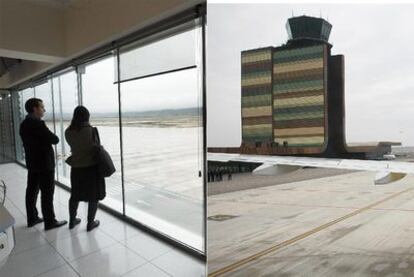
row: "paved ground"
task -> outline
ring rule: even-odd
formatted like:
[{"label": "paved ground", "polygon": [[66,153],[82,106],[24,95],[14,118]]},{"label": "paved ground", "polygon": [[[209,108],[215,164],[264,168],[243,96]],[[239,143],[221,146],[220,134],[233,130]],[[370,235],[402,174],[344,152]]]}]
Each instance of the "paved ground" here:
[{"label": "paved ground", "polygon": [[236,215],[237,217],[224,221],[208,221],[209,242],[209,276],[414,276],[414,177],[409,176],[394,184],[383,186],[373,186],[374,173],[366,172],[358,172],[306,181],[263,187],[211,196],[209,198],[209,216],[220,214]]},{"label": "paved ground", "polygon": [[213,195],[244,190],[248,189],[264,187],[307,180],[314,179],[348,173],[352,171],[341,169],[308,168],[302,168],[293,172],[287,173],[277,177],[271,176],[263,176],[253,175],[250,173],[245,173],[233,174],[231,180],[228,180],[228,175],[223,175],[223,181],[217,182],[212,182],[208,183],[208,196]]}]

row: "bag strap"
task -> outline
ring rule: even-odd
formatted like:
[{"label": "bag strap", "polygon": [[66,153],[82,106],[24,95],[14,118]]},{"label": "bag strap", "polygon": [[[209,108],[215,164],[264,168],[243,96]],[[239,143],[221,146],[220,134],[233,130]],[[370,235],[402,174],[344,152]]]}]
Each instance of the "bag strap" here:
[{"label": "bag strap", "polygon": [[96,144],[100,146],[101,145],[98,129],[95,127],[93,127],[93,139]]}]

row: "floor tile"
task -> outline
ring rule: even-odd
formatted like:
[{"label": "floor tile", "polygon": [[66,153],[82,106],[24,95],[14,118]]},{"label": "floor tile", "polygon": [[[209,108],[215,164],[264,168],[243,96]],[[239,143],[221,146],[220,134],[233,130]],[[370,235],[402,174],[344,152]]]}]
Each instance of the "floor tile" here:
[{"label": "floor tile", "polygon": [[172,275],[169,275],[160,269],[150,263],[148,263],[130,272],[123,276],[124,277],[141,277],[145,276],[158,277],[168,277]]},{"label": "floor tile", "polygon": [[56,250],[64,256],[67,261],[72,261],[78,258],[89,254],[98,250],[106,247],[116,243],[116,241],[109,236],[98,230],[91,231],[93,232],[88,232],[80,233],[74,236],[59,240],[54,241],[50,243],[56,248]]},{"label": "floor tile", "polygon": [[76,277],[80,276],[72,269],[72,267],[67,264],[63,265],[63,266],[53,269],[42,274],[35,277]]},{"label": "floor tile", "polygon": [[53,230],[44,231],[44,227],[38,227],[41,228],[41,233],[45,239],[49,242],[53,242],[53,241],[65,239],[82,233],[86,233],[86,224],[84,220],[82,220],[81,223],[74,228],[70,230],[67,224],[59,228],[51,229]]},{"label": "floor tile", "polygon": [[115,220],[115,221],[110,223],[104,224],[101,226],[101,230],[112,237],[118,241],[123,241],[130,238],[137,236],[143,233],[144,232],[131,225],[126,223],[119,220]]},{"label": "floor tile", "polygon": [[47,242],[42,234],[35,228],[28,228],[27,226],[26,217],[18,217],[20,218],[15,218],[16,222],[14,226],[15,236],[15,246],[11,254],[13,255],[47,244]]},{"label": "floor tile", "polygon": [[0,276],[15,277],[20,277],[35,276],[42,273],[46,272],[54,268],[56,268],[65,264],[64,259],[48,244],[42,246],[14,255],[9,256],[8,260],[6,261],[5,265],[0,268]]},{"label": "floor tile", "polygon": [[123,242],[127,247],[146,259],[151,260],[171,250],[172,248],[171,246],[159,240],[148,234],[143,233],[135,237],[129,239]]},{"label": "floor tile", "polygon": [[178,250],[173,250],[166,253],[151,261],[154,264],[158,267],[169,273],[170,275],[178,277],[190,276],[193,277],[204,277],[206,271],[205,266],[203,262],[184,253]]},{"label": "floor tile", "polygon": [[25,216],[26,215],[22,213],[9,199],[6,199],[4,206],[14,218],[15,217]]},{"label": "floor tile", "polygon": [[144,259],[119,243],[105,248],[86,256],[80,258],[71,262],[72,265],[81,276],[97,276],[101,277],[120,276],[146,263]]}]

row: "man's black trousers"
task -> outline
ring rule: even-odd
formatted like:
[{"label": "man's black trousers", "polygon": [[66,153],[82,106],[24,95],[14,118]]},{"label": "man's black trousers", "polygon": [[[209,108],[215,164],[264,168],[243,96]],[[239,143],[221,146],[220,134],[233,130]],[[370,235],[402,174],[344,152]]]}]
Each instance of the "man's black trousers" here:
[{"label": "man's black trousers", "polygon": [[35,221],[39,218],[38,213],[36,206],[37,199],[40,189],[41,195],[41,206],[43,218],[46,225],[55,221],[55,216],[53,202],[55,185],[54,180],[54,171],[30,171],[29,169],[28,173],[26,193],[26,204],[27,220],[29,224]]}]

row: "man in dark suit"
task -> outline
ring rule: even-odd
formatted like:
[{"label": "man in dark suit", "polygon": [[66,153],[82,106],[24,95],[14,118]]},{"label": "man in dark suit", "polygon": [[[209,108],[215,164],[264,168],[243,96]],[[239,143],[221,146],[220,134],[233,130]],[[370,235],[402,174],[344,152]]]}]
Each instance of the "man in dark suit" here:
[{"label": "man in dark suit", "polygon": [[[57,221],[55,217],[53,202],[54,190],[55,186],[54,181],[55,159],[52,144],[58,144],[59,138],[48,129],[42,118],[45,112],[45,108],[41,99],[31,98],[25,102],[25,109],[28,114],[20,126],[20,135],[24,145],[26,165],[28,170],[26,197],[26,206],[28,227],[31,227],[39,223],[44,222],[45,230],[56,228],[65,225],[67,221]],[[36,207],[37,197],[40,189],[41,195],[41,208],[44,219],[40,218]]]}]

